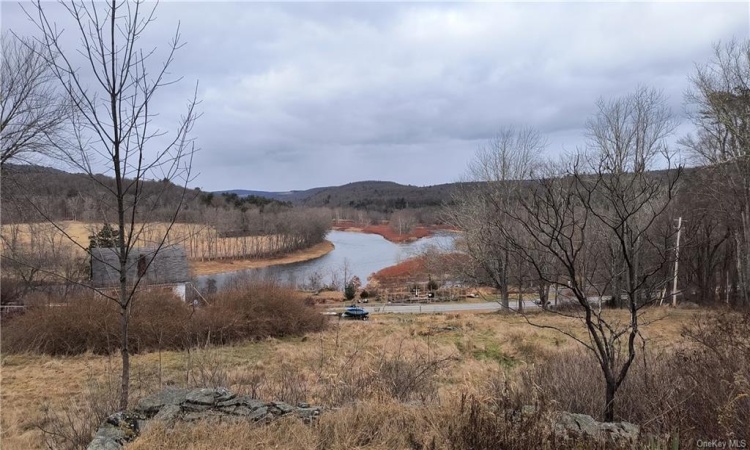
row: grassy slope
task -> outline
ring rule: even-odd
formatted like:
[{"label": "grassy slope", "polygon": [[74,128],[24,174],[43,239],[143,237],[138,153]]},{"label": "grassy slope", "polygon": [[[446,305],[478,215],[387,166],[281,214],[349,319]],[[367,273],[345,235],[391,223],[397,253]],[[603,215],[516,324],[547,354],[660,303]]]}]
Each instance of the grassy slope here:
[{"label": "grassy slope", "polygon": [[[191,385],[224,384],[237,392],[254,393],[265,399],[281,398],[329,405],[341,381],[360,379],[377,362],[398,352],[435,358],[451,357],[449,364],[437,377],[437,388],[443,405],[448,405],[458,392],[476,392],[498,372],[512,373],[520,367],[577,345],[557,332],[530,327],[521,317],[490,314],[378,316],[369,322],[341,322],[328,330],[302,339],[274,340],[198,351],[153,353],[134,356],[132,374],[134,400],[167,384],[184,385],[188,378]],[[1,424],[3,448],[43,448],[42,434],[36,425],[43,422],[45,404],[59,411],[68,408],[74,417],[85,417],[86,403],[94,398],[99,405],[117,382],[118,358],[88,355],[66,358],[26,355],[2,355],[2,405]],[[155,428],[129,448],[244,448],[250,445],[259,448],[313,448],[325,440],[331,448],[351,448],[357,444],[344,427],[353,420],[366,429],[366,423],[380,421],[384,425],[367,448],[400,448],[406,444],[403,423],[421,433],[437,433],[423,414],[417,420],[407,407],[389,400],[365,399],[374,406],[368,411],[343,402],[342,408],[322,420],[319,428],[306,427],[295,421],[286,421],[259,429],[225,426],[211,431],[205,426],[179,428],[177,433]],[[670,346],[679,340],[680,328],[697,312],[671,309],[666,316],[643,331],[652,346]],[[559,317],[547,315],[538,318],[540,323],[581,328]],[[443,409],[436,408],[434,414],[439,415]]]}]

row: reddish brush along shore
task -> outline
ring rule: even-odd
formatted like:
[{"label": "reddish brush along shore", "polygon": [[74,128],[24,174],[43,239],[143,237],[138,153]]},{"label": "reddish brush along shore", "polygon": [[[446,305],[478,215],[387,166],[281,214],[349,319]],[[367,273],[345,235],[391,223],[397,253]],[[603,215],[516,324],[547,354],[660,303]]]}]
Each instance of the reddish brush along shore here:
[{"label": "reddish brush along shore", "polygon": [[377,234],[390,241],[396,243],[410,242],[425,237],[431,236],[437,231],[446,231],[453,229],[443,225],[429,225],[431,226],[419,225],[414,227],[407,233],[399,233],[386,223],[374,225],[369,225],[359,224],[350,220],[339,220],[334,222],[332,229],[339,231],[345,231],[360,232],[372,234]]},{"label": "reddish brush along shore", "polygon": [[420,256],[407,259],[395,265],[384,268],[370,276],[369,280],[375,282],[378,286],[399,285],[405,283],[424,282],[428,280],[430,276],[437,277],[451,272],[451,268],[460,263],[466,256],[459,253],[448,253],[446,254],[434,255],[430,257]]},{"label": "reddish brush along shore", "polygon": [[407,280],[411,281],[420,278],[426,278],[426,258],[422,257],[414,257],[406,260],[392,266],[387,267],[375,273],[371,277],[372,280],[376,280],[380,283],[387,283],[402,282]]}]

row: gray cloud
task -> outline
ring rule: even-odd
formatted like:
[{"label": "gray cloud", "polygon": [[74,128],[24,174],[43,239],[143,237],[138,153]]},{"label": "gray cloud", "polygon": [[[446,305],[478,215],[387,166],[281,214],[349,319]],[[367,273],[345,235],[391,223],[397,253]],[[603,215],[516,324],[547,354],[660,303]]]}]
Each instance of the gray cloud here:
[{"label": "gray cloud", "polygon": [[[183,83],[158,98],[165,119],[177,115],[198,79],[203,116],[194,131],[201,150],[193,163],[201,174],[195,183],[205,189],[243,188],[276,190],[299,189],[366,179],[382,179],[419,185],[449,182],[458,179],[478,144],[506,124],[531,124],[549,135],[551,154],[583,143],[583,123],[593,111],[596,98],[622,95],[642,83],[664,89],[676,114],[682,114],[682,96],[695,63],[707,60],[713,41],[748,37],[748,5],[744,3],[705,4],[687,3],[494,3],[490,4],[352,3],[215,3],[167,2],[159,6],[158,19],[143,42],[153,46],[165,43],[179,21],[186,46],[177,57],[172,72],[185,77]],[[31,32],[17,6],[2,3],[3,26]]]}]

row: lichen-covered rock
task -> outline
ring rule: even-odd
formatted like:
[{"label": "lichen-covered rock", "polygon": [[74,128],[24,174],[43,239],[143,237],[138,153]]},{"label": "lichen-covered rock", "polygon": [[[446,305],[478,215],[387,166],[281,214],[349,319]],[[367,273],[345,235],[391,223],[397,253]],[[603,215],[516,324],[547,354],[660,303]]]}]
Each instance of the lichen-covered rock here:
[{"label": "lichen-covered rock", "polygon": [[296,408],[284,402],[276,401],[271,403],[272,407],[271,409],[272,413],[279,415],[284,415],[293,412]]},{"label": "lichen-covered rock", "polygon": [[269,414],[268,408],[264,406],[251,411],[253,412],[247,416],[250,419],[256,421],[266,418]]},{"label": "lichen-covered rock", "polygon": [[87,450],[113,450],[122,448],[124,444],[133,440],[139,435],[140,430],[139,421],[143,419],[142,414],[127,412],[118,412],[106,418],[104,422],[97,431],[94,439],[87,448]]},{"label": "lichen-covered rock", "polygon": [[564,439],[582,439],[611,444],[618,446],[635,444],[639,438],[640,430],[638,426],[625,422],[610,423],[597,421],[588,415],[565,412],[560,412],[555,414],[554,423],[556,434]]},{"label": "lichen-covered rock", "polygon": [[223,418],[227,417],[227,416],[218,411],[211,410],[204,412],[191,412],[187,413],[182,416],[182,421],[187,422],[205,421],[205,422],[214,424],[221,423]]},{"label": "lichen-covered rock", "polygon": [[191,412],[201,412],[210,410],[213,406],[212,404],[200,403],[186,402],[181,405],[181,407],[184,411]]},{"label": "lichen-covered rock", "polygon": [[157,413],[166,405],[180,405],[186,401],[186,396],[190,391],[186,389],[182,389],[170,387],[159,392],[144,398],[139,402],[135,411],[143,413],[150,417]]},{"label": "lichen-covered rock", "polygon": [[640,433],[640,428],[633,424],[626,422],[618,422],[616,423],[601,423],[600,425],[604,438],[607,442],[618,443],[623,442],[634,443],[638,440]]},{"label": "lichen-covered rock", "polygon": [[217,393],[215,389],[205,388],[201,389],[196,389],[192,390],[186,394],[185,401],[187,403],[191,403],[201,405],[214,405],[215,403]]},{"label": "lichen-covered rock", "polygon": [[236,397],[236,395],[225,388],[216,388],[215,393],[215,403],[220,403],[230,401]]},{"label": "lichen-covered rock", "polygon": [[95,436],[91,443],[87,446],[87,450],[122,450],[123,445],[116,441],[115,440],[100,436]]},{"label": "lichen-covered rock", "polygon": [[224,407],[239,406],[243,406],[247,407],[251,409],[256,409],[260,407],[266,406],[266,403],[256,399],[253,399],[247,396],[235,396],[229,399],[217,402],[217,406],[221,408]]},{"label": "lichen-covered rock", "polygon": [[165,405],[151,420],[163,422],[169,424],[173,423],[179,416],[182,411],[181,405]]},{"label": "lichen-covered rock", "polygon": [[298,407],[296,411],[296,415],[300,418],[306,423],[310,423],[319,416],[321,412],[320,408],[314,407]]},{"label": "lichen-covered rock", "polygon": [[134,412],[121,412],[109,417],[100,428],[87,450],[121,450],[124,443],[132,441],[150,421],[164,423],[171,427],[176,421],[189,422],[204,421],[212,423],[269,422],[280,416],[293,415],[309,423],[319,416],[321,409],[305,403],[296,407],[281,401],[267,403],[247,396],[237,396],[224,388],[181,389],[175,388],[168,388],[143,399],[139,402]]},{"label": "lichen-covered rock", "polygon": [[235,405],[237,406],[221,407],[220,411],[224,412],[224,413],[237,416],[248,416],[255,410],[243,405]]}]

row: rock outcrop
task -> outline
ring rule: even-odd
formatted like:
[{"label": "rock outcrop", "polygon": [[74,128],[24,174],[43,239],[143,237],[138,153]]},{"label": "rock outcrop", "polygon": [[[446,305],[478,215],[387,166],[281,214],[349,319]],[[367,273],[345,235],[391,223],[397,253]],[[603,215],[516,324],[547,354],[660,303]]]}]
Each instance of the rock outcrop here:
[{"label": "rock outcrop", "polygon": [[[598,422],[592,416],[562,411],[549,411],[548,415],[555,437],[563,441],[571,441],[576,442],[580,441],[597,443],[608,448],[632,448],[637,445],[640,437],[640,428],[636,425],[626,422]],[[525,405],[519,409],[508,411],[512,420],[518,420],[535,415],[538,411],[535,406]]]},{"label": "rock outcrop", "polygon": [[633,424],[626,422],[599,422],[589,415],[564,412],[559,412],[554,414],[554,419],[555,433],[559,438],[577,440],[581,439],[595,441],[617,446],[630,446],[635,445],[638,441],[640,433],[639,427]]},{"label": "rock outcrop", "polygon": [[168,388],[141,400],[133,411],[118,412],[108,417],[98,431],[86,450],[118,450],[123,448],[124,444],[133,440],[152,422],[161,422],[171,425],[178,421],[190,422],[197,421],[230,422],[234,423],[244,421],[255,422],[262,421],[267,422],[282,416],[295,416],[308,423],[314,420],[319,416],[322,408],[303,403],[293,406],[279,401],[265,402],[245,396],[239,396],[223,388],[184,389],[176,388]]}]

